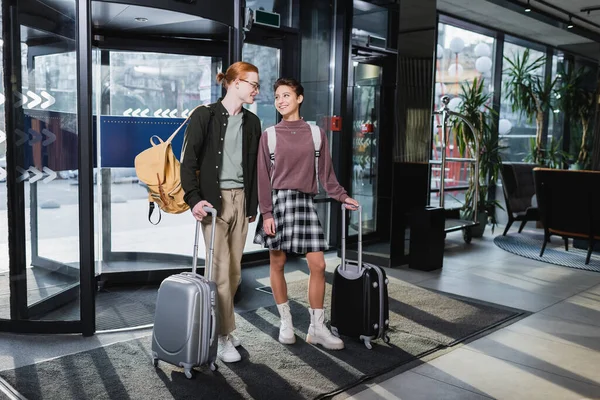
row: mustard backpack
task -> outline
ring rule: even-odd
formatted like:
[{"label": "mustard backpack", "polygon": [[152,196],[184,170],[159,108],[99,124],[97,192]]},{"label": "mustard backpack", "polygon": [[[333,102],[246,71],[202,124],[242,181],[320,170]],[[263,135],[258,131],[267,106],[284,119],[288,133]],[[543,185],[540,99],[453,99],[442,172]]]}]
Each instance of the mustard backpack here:
[{"label": "mustard backpack", "polygon": [[[151,147],[138,154],[135,158],[135,168],[138,179],[147,185],[148,192],[149,208],[148,219],[152,224],[157,225],[161,219],[160,210],[173,214],[179,214],[189,210],[189,206],[184,200],[184,192],[181,184],[180,171],[180,163],[176,156],[174,155],[171,142],[177,134],[185,125],[195,110],[195,108],[185,120],[166,141],[155,135],[150,138]],[[156,223],[152,222],[151,217],[155,207],[155,203],[159,206],[159,217]]]}]

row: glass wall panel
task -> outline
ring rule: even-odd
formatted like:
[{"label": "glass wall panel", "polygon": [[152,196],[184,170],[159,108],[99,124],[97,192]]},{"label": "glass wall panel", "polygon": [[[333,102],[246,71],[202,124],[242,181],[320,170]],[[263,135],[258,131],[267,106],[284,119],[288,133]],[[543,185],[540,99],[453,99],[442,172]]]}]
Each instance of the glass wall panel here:
[{"label": "glass wall panel", "polygon": [[[468,90],[473,84],[474,79],[483,80],[483,92],[486,96],[493,91],[493,80],[494,72],[497,67],[494,58],[496,42],[494,38],[447,24],[439,23],[438,28],[438,39],[435,84],[434,106],[437,110],[443,106],[441,100],[443,96],[450,96],[449,108],[453,111],[460,112],[463,101],[463,90]],[[446,208],[460,207],[464,199],[465,192],[461,190],[452,190],[453,187],[464,187],[468,185],[469,173],[469,164],[462,162],[448,162],[442,173],[440,165],[432,165],[431,192],[430,204],[438,205],[440,201],[439,190],[441,178],[445,179],[445,194],[444,203]],[[435,116],[433,127],[432,160],[441,160],[441,116]],[[465,153],[460,155],[455,135],[449,132],[448,145],[446,151],[446,157],[464,157]],[[488,107],[492,106],[490,97]]]},{"label": "glass wall panel", "polygon": [[[327,121],[327,116],[331,115],[333,88],[330,83],[335,65],[331,60],[332,10],[328,2],[324,2],[317,0],[304,0],[301,6],[301,42],[300,77],[304,90],[304,100],[301,110],[301,115],[307,122],[316,124],[324,130],[331,144],[332,135],[338,133],[330,131]],[[325,232],[326,238],[329,238],[330,230],[330,203],[317,203],[317,211],[322,226]],[[323,60],[316,64],[314,60]],[[318,197],[324,197],[323,193]]]},{"label": "glass wall panel", "polygon": [[[6,140],[5,117],[5,110],[4,105],[5,101],[4,80],[4,70],[0,69],[0,109],[0,318],[10,319],[10,310],[9,275],[8,230],[7,195],[6,166]],[[4,50],[2,34],[0,31],[0,63],[4,62]],[[2,3],[0,0],[0,22],[2,19]]]},{"label": "glass wall panel", "polygon": [[[530,152],[530,141],[536,137],[536,127],[535,118],[530,121],[521,113],[512,111],[512,106],[505,96],[505,84],[509,80],[505,69],[509,67],[504,63],[504,69],[502,77],[502,90],[499,127],[499,144],[507,147],[502,151],[501,156],[504,161],[523,161]],[[503,56],[512,60],[517,56],[522,56],[526,48],[509,42],[504,43],[504,52]],[[534,49],[529,49],[530,53],[530,62],[545,56],[545,53]],[[545,71],[545,65],[534,72],[539,76],[543,78]]]},{"label": "glass wall panel", "polygon": [[[381,81],[382,67],[365,63],[356,63],[354,70],[355,83],[354,87],[353,110],[353,130],[354,134],[353,143],[353,161],[352,196],[363,206],[363,234],[375,232],[377,228],[377,206],[378,156],[379,152],[378,143],[380,132],[379,115],[381,111],[380,107]],[[358,213],[350,213],[350,220],[351,228],[357,228],[358,220]]]},{"label": "glass wall panel", "polygon": [[259,75],[261,90],[255,98],[255,102],[250,105],[245,105],[245,107],[254,113],[259,117],[263,129],[275,125],[277,121],[277,113],[274,104],[274,98],[273,85],[280,76],[280,67],[281,50],[277,48],[252,44],[248,43],[244,43],[242,53],[243,60],[257,66],[259,70]]},{"label": "glass wall panel", "polygon": [[382,48],[387,48],[388,32],[388,9],[362,0],[353,0],[353,21],[352,38],[353,44],[365,46],[372,46]]},{"label": "glass wall panel", "polygon": [[[11,32],[10,38],[2,38],[2,57],[8,57],[12,86],[5,88],[3,84],[0,99],[0,318],[39,320],[79,320],[79,203],[77,179],[79,169],[78,156],[79,145],[77,105],[77,59],[75,55],[76,41],[72,35],[75,30],[75,0],[60,2],[66,13],[59,13],[40,2],[38,12],[44,15],[44,21],[26,14],[28,7],[20,7],[21,3],[10,8],[16,14],[9,20],[3,20]],[[24,254],[9,263],[8,253],[7,193],[9,186],[16,200],[11,202],[11,218],[23,224],[13,233],[15,252]],[[12,142],[8,148],[5,116],[10,117]],[[53,311],[66,303],[72,311],[61,315]],[[5,98],[13,98],[13,108],[4,109]],[[11,314],[10,296],[17,300]],[[9,182],[6,172],[12,172]],[[13,156],[7,161],[7,153]],[[61,27],[60,33],[55,29]]]}]

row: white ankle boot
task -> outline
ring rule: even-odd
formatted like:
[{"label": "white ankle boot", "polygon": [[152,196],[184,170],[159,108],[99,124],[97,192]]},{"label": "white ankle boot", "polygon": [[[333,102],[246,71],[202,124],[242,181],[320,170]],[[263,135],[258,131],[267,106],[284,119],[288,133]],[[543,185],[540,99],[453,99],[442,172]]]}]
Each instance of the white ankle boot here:
[{"label": "white ankle boot", "polygon": [[314,345],[319,344],[328,349],[333,350],[339,350],[344,348],[344,344],[342,340],[331,333],[324,323],[324,309],[313,309],[309,308],[309,312],[311,317],[311,323],[309,327],[306,342]]},{"label": "white ankle boot", "polygon": [[290,303],[286,302],[281,304],[276,304],[280,315],[281,321],[279,335],[279,342],[283,344],[295,344],[295,337],[294,330],[292,322],[292,318],[290,310],[289,304]]}]

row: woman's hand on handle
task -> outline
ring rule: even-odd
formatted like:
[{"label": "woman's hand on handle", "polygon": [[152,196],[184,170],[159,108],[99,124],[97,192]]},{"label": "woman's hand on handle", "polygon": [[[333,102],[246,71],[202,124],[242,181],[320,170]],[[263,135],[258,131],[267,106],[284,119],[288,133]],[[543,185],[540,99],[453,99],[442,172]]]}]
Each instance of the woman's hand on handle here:
[{"label": "woman's hand on handle", "polygon": [[275,236],[275,227],[274,218],[268,218],[263,221],[263,229],[265,233],[269,236]]},{"label": "woman's hand on handle", "polygon": [[353,211],[358,210],[359,205],[358,201],[352,198],[348,197],[349,198],[346,198],[344,202],[345,206],[346,209],[351,210]]}]

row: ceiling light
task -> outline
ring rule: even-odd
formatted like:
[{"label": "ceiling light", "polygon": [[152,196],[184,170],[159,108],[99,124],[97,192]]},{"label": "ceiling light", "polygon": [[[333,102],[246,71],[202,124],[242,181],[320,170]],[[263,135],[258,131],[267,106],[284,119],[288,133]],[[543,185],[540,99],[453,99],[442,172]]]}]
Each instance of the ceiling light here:
[{"label": "ceiling light", "polygon": [[135,18],[135,21],[138,22],[146,22],[149,20],[146,18],[142,17],[139,17]]},{"label": "ceiling light", "polygon": [[574,26],[572,22],[572,18],[573,17],[569,16],[569,22],[567,26],[568,29],[572,29]]},{"label": "ceiling light", "polygon": [[528,0],[527,3],[527,5],[525,9],[525,12],[531,12],[530,4],[530,0]]}]

